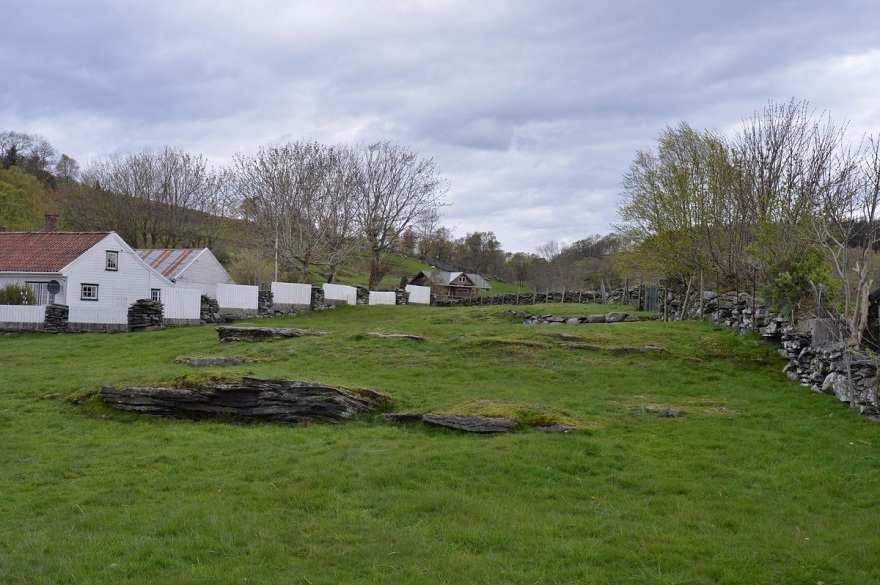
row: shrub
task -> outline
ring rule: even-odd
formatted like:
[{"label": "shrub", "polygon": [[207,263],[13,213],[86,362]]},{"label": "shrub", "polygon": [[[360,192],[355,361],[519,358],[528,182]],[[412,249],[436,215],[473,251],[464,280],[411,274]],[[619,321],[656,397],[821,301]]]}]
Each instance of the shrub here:
[{"label": "shrub", "polygon": [[16,283],[11,283],[0,289],[0,305],[33,305],[37,304],[37,299],[33,290],[29,286]]}]

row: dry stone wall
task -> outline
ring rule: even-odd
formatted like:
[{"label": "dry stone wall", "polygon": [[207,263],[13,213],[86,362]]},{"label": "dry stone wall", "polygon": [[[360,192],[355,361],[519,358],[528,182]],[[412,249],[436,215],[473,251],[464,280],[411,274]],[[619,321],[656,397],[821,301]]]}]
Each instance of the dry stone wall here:
[{"label": "dry stone wall", "polygon": [[742,333],[754,331],[766,339],[779,344],[779,354],[788,360],[783,372],[792,380],[819,393],[829,394],[850,405],[862,414],[874,417],[880,416],[880,402],[877,395],[878,377],[878,356],[866,349],[849,347],[828,334],[827,322],[819,320],[808,320],[795,324],[785,316],[770,310],[764,303],[748,294],[731,292],[718,295],[713,292],[706,292],[703,301],[703,317],[710,318],[714,323],[735,329]]}]

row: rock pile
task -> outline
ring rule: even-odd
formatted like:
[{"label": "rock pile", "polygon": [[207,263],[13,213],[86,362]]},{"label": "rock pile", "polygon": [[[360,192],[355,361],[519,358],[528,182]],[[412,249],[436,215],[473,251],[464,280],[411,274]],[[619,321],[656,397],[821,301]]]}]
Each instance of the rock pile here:
[{"label": "rock pile", "polygon": [[271,290],[258,290],[257,311],[257,315],[269,315],[273,313],[273,294]]},{"label": "rock pile", "polygon": [[408,304],[410,293],[403,288],[399,288],[394,291],[395,293],[395,305],[404,305]]},{"label": "rock pile", "polygon": [[310,309],[314,311],[318,310],[322,310],[328,308],[333,306],[329,305],[325,302],[325,298],[323,288],[314,286],[311,289],[311,296]]},{"label": "rock pile", "polygon": [[135,331],[150,328],[157,328],[162,326],[163,314],[163,306],[161,302],[148,299],[139,299],[128,308],[128,326],[130,330]]},{"label": "rock pile", "polygon": [[67,330],[69,311],[68,305],[51,304],[46,306],[44,325],[44,330],[52,332],[62,332]]},{"label": "rock pile", "polygon": [[201,303],[200,320],[204,323],[221,323],[225,321],[220,312],[219,303],[215,300],[202,294],[201,299]]}]

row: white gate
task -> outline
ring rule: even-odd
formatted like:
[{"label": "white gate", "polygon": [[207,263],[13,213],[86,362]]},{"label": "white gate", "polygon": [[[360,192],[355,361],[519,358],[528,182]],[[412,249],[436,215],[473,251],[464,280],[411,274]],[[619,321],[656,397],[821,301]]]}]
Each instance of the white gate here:
[{"label": "white gate", "polygon": [[220,308],[237,309],[249,309],[256,310],[258,307],[258,293],[259,289],[257,286],[228,284],[217,284],[217,300]]},{"label": "white gate", "polygon": [[396,296],[394,292],[380,291],[369,291],[369,305],[396,305]]},{"label": "white gate", "polygon": [[201,289],[196,289],[165,287],[161,287],[161,301],[163,305],[163,317],[167,319],[195,320],[199,320],[201,316]]},{"label": "white gate", "polygon": [[419,304],[430,305],[430,297],[431,291],[430,287],[414,285],[406,285],[406,291],[409,292],[408,304]]},{"label": "white gate", "polygon": [[346,302],[347,304],[354,305],[357,303],[357,289],[351,286],[334,284],[324,284],[323,287],[325,297],[325,301],[329,301]]},{"label": "white gate", "polygon": [[271,282],[271,288],[274,303],[307,306],[311,305],[311,295],[312,285],[308,284],[277,282]]}]

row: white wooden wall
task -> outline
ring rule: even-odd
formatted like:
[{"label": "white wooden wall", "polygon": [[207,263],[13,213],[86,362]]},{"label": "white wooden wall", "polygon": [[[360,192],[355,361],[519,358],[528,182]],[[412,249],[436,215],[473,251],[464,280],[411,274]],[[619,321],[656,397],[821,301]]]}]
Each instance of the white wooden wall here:
[{"label": "white wooden wall", "polygon": [[11,323],[43,323],[45,319],[45,315],[46,305],[0,305],[0,322]]},{"label": "white wooden wall", "polygon": [[312,285],[308,284],[277,282],[271,282],[271,290],[273,294],[273,302],[285,304],[303,305],[307,306],[311,304],[311,295]]},{"label": "white wooden wall", "polygon": [[369,305],[396,305],[396,296],[394,292],[380,291],[369,291]]},{"label": "white wooden wall", "polygon": [[351,286],[334,284],[324,284],[323,288],[326,301],[344,301],[351,305],[356,305],[357,301],[357,289]]},{"label": "white wooden wall", "polygon": [[409,293],[408,304],[419,304],[430,305],[430,297],[431,291],[430,287],[414,285],[407,285],[405,289]]},{"label": "white wooden wall", "polygon": [[258,287],[249,285],[221,284],[217,284],[217,300],[220,308],[239,309],[251,309],[256,310],[258,305]]},{"label": "white wooden wall", "polygon": [[201,298],[202,290],[193,288],[180,288],[176,287],[161,287],[161,301],[163,304],[163,318],[172,319],[199,320],[201,315]]},{"label": "white wooden wall", "polygon": [[116,299],[112,304],[108,303],[102,306],[96,306],[92,307],[84,304],[69,305],[68,323],[99,324],[128,324],[128,302],[124,299]]}]

